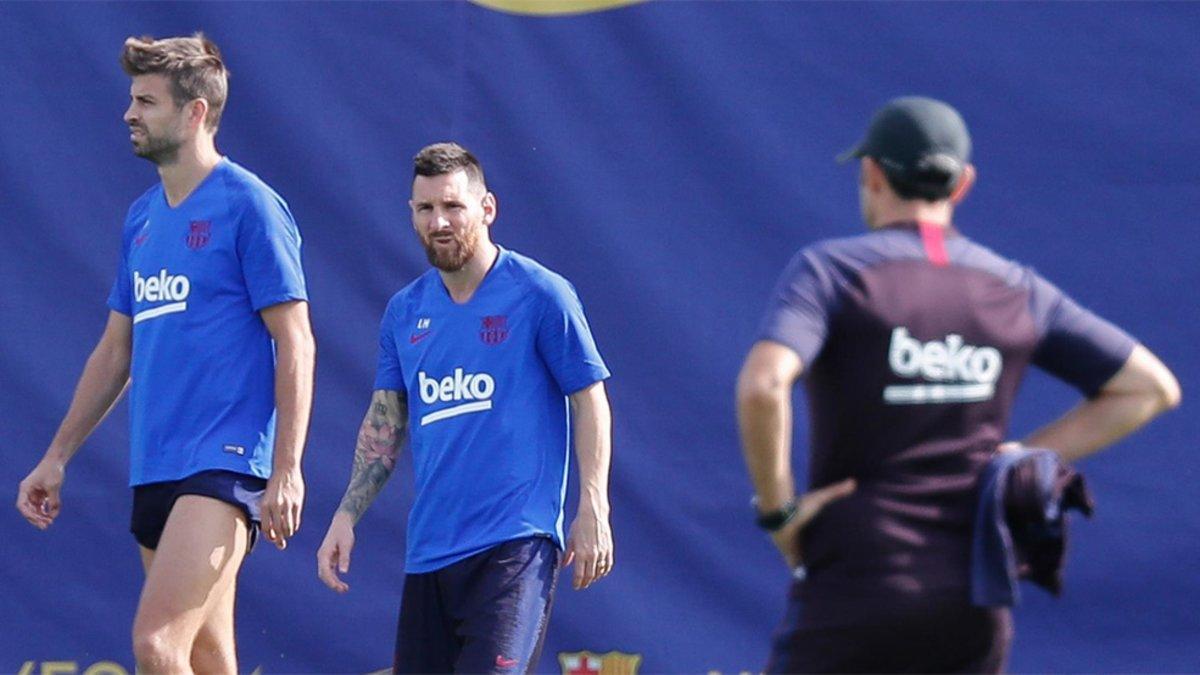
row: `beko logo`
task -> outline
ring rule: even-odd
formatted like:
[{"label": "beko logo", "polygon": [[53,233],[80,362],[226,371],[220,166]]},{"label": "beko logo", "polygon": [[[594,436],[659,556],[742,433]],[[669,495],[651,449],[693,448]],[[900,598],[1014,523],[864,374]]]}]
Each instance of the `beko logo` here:
[{"label": "beko logo", "polygon": [[136,301],[156,302],[165,300],[178,301],[186,300],[190,292],[190,281],[185,275],[169,275],[167,268],[162,268],[158,275],[144,278],[135,270],[134,275],[134,296]]},{"label": "beko logo", "polygon": [[903,378],[921,378],[928,383],[908,385],[889,385],[882,394],[888,404],[958,403],[990,400],[995,394],[995,384],[1003,369],[1003,359],[998,349],[988,346],[967,345],[960,334],[948,334],[944,339],[922,342],[910,336],[906,326],[893,329],[888,352],[888,363],[893,373]]},{"label": "beko logo", "polygon": [[423,371],[418,372],[418,387],[421,400],[428,405],[439,403],[458,403],[422,416],[421,421],[422,426],[441,420],[465,414],[484,411],[492,408],[492,398],[496,385],[492,376],[486,373],[465,373],[462,368],[455,368],[453,374],[440,378],[430,377]]},{"label": "beko logo", "polygon": [[167,301],[171,304],[161,305],[138,312],[134,316],[133,324],[167,314],[186,311],[187,305],[186,300],[190,294],[191,286],[190,281],[186,275],[171,275],[166,268],[162,268],[157,275],[144,277],[136,270],[133,275],[133,293],[136,302],[160,302]]}]

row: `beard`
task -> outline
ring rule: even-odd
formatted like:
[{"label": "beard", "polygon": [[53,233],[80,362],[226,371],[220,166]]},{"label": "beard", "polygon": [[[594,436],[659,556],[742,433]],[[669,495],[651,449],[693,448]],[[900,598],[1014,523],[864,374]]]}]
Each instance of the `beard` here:
[{"label": "beard", "polygon": [[477,229],[473,227],[461,232],[451,232],[453,240],[449,245],[440,247],[434,242],[432,237],[422,236],[422,241],[430,264],[442,271],[449,272],[456,272],[460,270],[473,258],[477,248],[478,240]]},{"label": "beard", "polygon": [[133,151],[136,156],[146,159],[157,165],[171,164],[175,162],[183,142],[177,135],[169,132],[158,136],[151,135],[147,127],[136,127],[143,132],[140,142],[134,142]]}]

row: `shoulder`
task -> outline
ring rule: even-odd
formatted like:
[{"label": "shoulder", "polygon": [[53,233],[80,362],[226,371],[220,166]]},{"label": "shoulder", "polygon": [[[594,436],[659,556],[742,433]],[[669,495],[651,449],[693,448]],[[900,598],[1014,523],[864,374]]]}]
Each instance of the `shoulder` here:
[{"label": "shoulder", "polygon": [[835,238],[819,241],[801,250],[798,255],[803,257],[813,264],[850,271],[856,271],[887,262],[923,258],[923,250],[919,238],[907,231],[890,229],[869,232],[845,237]]},{"label": "shoulder", "polygon": [[956,264],[988,274],[998,279],[1011,288],[1018,289],[1030,289],[1044,282],[1040,276],[1030,267],[1001,255],[991,249],[968,238],[960,236],[950,241],[952,261]]},{"label": "shoulder", "polygon": [[231,207],[231,213],[238,215],[248,212],[263,213],[276,212],[281,209],[285,212],[290,212],[287,202],[271,187],[255,174],[227,158],[215,170],[221,172],[219,176]]},{"label": "shoulder", "polygon": [[157,183],[145,191],[145,192],[132,202],[127,212],[125,223],[125,227],[141,226],[149,210],[149,206],[154,196],[158,194],[162,191],[162,187],[161,183]]},{"label": "shoulder", "polygon": [[385,310],[384,318],[395,319],[400,318],[410,313],[410,309],[422,296],[437,273],[436,269],[429,269],[394,294],[390,299]]},{"label": "shoulder", "polygon": [[557,303],[565,298],[575,298],[577,294],[572,284],[564,277],[533,259],[511,250],[504,250],[504,265],[513,282],[520,285],[543,301],[550,301]]},{"label": "shoulder", "polygon": [[891,261],[921,258],[920,242],[914,242],[905,232],[877,231],[845,237],[820,240],[802,248],[793,255],[783,274],[783,281],[799,281],[805,279],[815,282],[828,292],[844,287],[866,269]]},{"label": "shoulder", "polygon": [[139,197],[133,201],[127,211],[121,230],[121,239],[123,247],[128,247],[131,241],[146,227],[149,216],[150,201],[163,189],[160,182],[147,190]]},{"label": "shoulder", "polygon": [[[837,276],[853,276],[869,268],[887,263],[927,259],[920,236],[913,232],[901,229],[885,229],[848,237],[822,240],[800,250],[793,259],[791,268],[795,269],[804,265],[810,266],[819,274],[827,273]],[[1040,277],[1030,268],[1003,256],[961,234],[956,234],[945,241],[952,265],[987,274],[1014,288],[1028,288],[1038,283]]]}]

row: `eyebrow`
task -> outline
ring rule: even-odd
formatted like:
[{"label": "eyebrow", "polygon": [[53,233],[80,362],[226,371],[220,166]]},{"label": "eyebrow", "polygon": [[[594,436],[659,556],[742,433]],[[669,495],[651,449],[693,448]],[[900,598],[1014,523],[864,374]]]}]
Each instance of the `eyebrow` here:
[{"label": "eyebrow", "polygon": [[465,200],[458,198],[447,198],[437,197],[432,199],[420,200],[410,200],[414,206],[431,205],[435,203],[446,204],[466,204]]}]

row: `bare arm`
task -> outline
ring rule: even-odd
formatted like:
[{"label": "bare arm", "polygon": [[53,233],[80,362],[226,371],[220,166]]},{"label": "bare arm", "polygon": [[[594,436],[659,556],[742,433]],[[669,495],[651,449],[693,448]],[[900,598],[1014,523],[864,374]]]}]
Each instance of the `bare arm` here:
[{"label": "bare arm", "polygon": [[763,341],[754,345],[746,359],[737,381],[736,406],[744,457],[757,497],[758,508],[764,512],[778,510],[793,500],[795,487],[791,464],[791,449],[793,425],[791,398],[792,387],[802,371],[801,359],[794,351],[778,343]]},{"label": "bare arm", "polygon": [[611,461],[612,429],[611,411],[603,382],[598,382],[570,395],[576,457],[579,463],[580,485],[580,497],[577,515],[572,524],[563,565],[575,564],[573,586],[577,589],[585,588],[610,573],[614,565],[613,540],[610,522],[610,506],[608,490]]},{"label": "bare arm", "polygon": [[299,471],[310,419],[315,371],[315,340],[312,333],[307,302],[296,300],[275,305],[262,309],[261,316],[276,345],[275,392],[277,414],[273,466],[274,471]]},{"label": "bare arm", "polygon": [[356,446],[350,482],[335,515],[348,517],[351,525],[356,524],[376,497],[393,472],[402,444],[408,433],[408,414],[406,394],[391,390],[378,390],[373,393],[370,407],[361,425]]},{"label": "bare arm", "polygon": [[330,588],[340,593],[346,592],[350,587],[337,576],[349,572],[350,555],[355,540],[354,527],[378,494],[393,472],[402,444],[408,433],[408,415],[406,393],[390,390],[376,390],[359,431],[349,485],[333,518],[317,555],[319,577]]},{"label": "bare arm", "polygon": [[737,382],[736,405],[744,457],[755,490],[758,510],[762,513],[777,511],[794,504],[794,515],[779,529],[770,534],[790,568],[800,563],[800,553],[797,540],[799,532],[830,502],[848,495],[856,489],[855,481],[849,479],[813,490],[795,500],[795,483],[791,465],[791,451],[793,424],[791,397],[792,388],[803,368],[800,358],[793,350],[778,343],[763,340],[754,345],[743,366]]},{"label": "bare arm", "polygon": [[304,496],[304,484],[301,469],[301,461],[310,420],[315,369],[315,341],[310,327],[308,303],[297,300],[273,305],[262,310],[261,316],[276,345],[275,387],[276,427],[272,474],[262,501],[262,526],[267,538],[282,549],[299,528]]},{"label": "bare arm", "polygon": [[1123,366],[1102,388],[1096,397],[1085,401],[1055,421],[1039,429],[1023,441],[1024,445],[1054,449],[1066,461],[1078,460],[1114,443],[1135,431],[1162,413],[1179,405],[1181,394],[1178,382],[1168,368],[1144,346],[1137,345]]},{"label": "bare arm", "polygon": [[132,319],[128,316],[111,310],[105,329],[97,345],[88,359],[78,383],[68,410],[42,460],[20,485],[17,506],[21,513],[33,524],[43,529],[51,524],[61,507],[60,493],[66,465],[98,425],[108,414],[124,392],[129,381],[132,341]]}]

